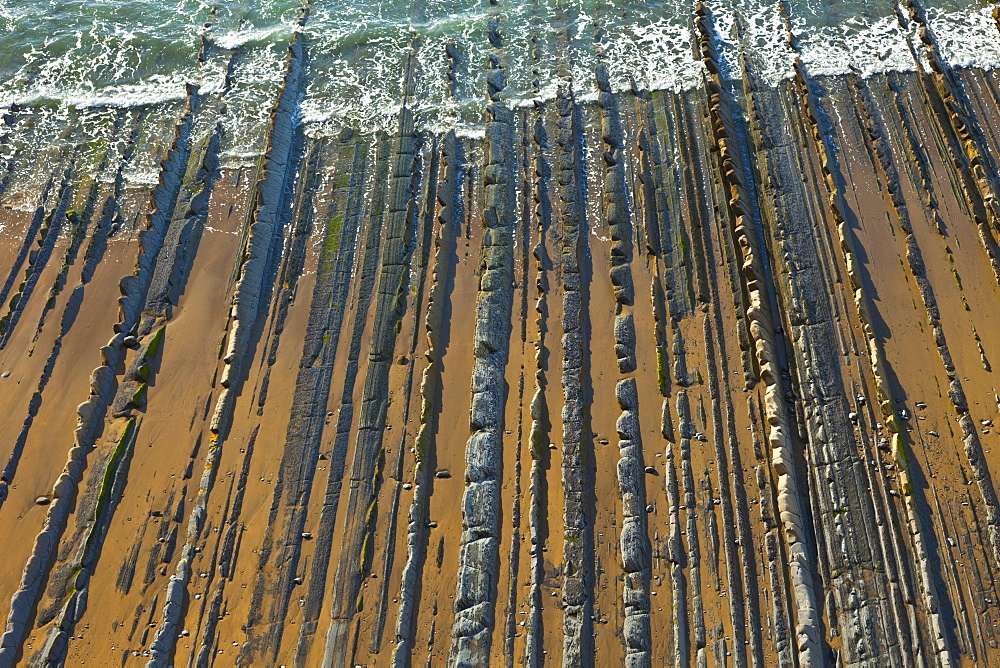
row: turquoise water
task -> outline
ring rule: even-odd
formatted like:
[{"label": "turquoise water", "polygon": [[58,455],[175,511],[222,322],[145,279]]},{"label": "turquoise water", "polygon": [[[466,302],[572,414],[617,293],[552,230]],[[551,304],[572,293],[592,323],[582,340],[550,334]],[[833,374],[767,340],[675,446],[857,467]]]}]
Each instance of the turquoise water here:
[{"label": "turquoise water", "polygon": [[[195,84],[205,93],[223,91],[230,65],[229,117],[248,126],[264,119],[284,74],[287,47],[293,37],[302,0],[219,2],[187,0],[0,0],[0,108],[15,103],[70,110],[146,105],[184,99],[186,84]],[[401,79],[408,57],[417,73],[417,91],[411,103],[424,127],[476,132],[483,100],[483,70],[491,49],[487,39],[488,0],[416,0],[412,2],[365,0],[314,0],[303,32],[309,55],[309,80],[300,115],[317,132],[349,125],[365,129],[390,128],[401,101]],[[691,1],[503,0],[500,8],[510,95],[516,102],[551,96],[559,82],[570,76],[579,96],[593,94],[593,70],[601,51],[617,86],[627,88],[629,75],[652,89],[682,88],[699,83],[702,71],[690,44]],[[788,4],[804,64],[815,74],[833,74],[855,68],[864,72],[914,68],[907,35],[890,2],[793,0]],[[789,74],[794,56],[785,43],[778,3],[759,0],[709,1],[724,37],[724,54],[733,68],[741,51],[764,79],[773,82]],[[956,65],[1000,65],[1000,34],[990,14],[991,1],[937,0],[923,3],[946,59]],[[462,55],[453,91],[449,87],[446,44],[451,42]],[[559,28],[567,28],[569,40],[557,41],[552,35]],[[536,38],[538,61],[531,57],[532,37]],[[203,41],[210,47],[199,61]]]}]

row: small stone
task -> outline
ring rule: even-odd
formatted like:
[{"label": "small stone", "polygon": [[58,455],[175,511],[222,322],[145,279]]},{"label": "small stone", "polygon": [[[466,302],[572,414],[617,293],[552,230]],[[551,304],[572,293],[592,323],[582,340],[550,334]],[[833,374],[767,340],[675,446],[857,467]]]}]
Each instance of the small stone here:
[{"label": "small stone", "polygon": [[190,634],[189,630],[185,629],[181,631],[180,634],[182,637],[186,637],[190,635]]},{"label": "small stone", "polygon": [[654,474],[657,472],[656,471],[655,467],[651,466],[646,466],[644,471],[648,474]]},{"label": "small stone", "polygon": [[552,450],[556,450],[557,448],[557,446],[555,444],[551,443],[549,445],[549,449]]},{"label": "small stone", "polygon": [[50,498],[46,496],[40,496],[35,499],[35,503],[42,506],[47,505],[51,502]]},{"label": "small stone", "polygon": [[606,439],[601,439],[597,442],[602,445],[608,445],[609,443],[610,442]]},{"label": "small stone", "polygon": [[647,505],[646,507],[646,511],[647,513],[651,513],[654,512],[654,506],[652,505]]},{"label": "small stone", "polygon": [[451,473],[447,470],[439,470],[435,473],[435,477],[439,479],[447,479],[451,477]]},{"label": "small stone", "polygon": [[299,585],[303,584],[303,578],[299,577],[294,577],[293,582],[295,585]]},{"label": "small stone", "polygon": [[939,437],[939,436],[938,432],[931,430],[927,431],[928,435],[935,437]]},{"label": "small stone", "polygon": [[859,417],[858,413],[852,411],[848,415],[849,420],[855,424],[859,421]]},{"label": "small stone", "polygon": [[5,378],[9,377],[10,376],[10,372],[2,372],[4,373],[0,374],[0,377]]},{"label": "small stone", "polygon": [[124,337],[122,342],[126,347],[131,348],[135,348],[138,342],[136,337],[131,335],[127,335],[129,336]]},{"label": "small stone", "polygon": [[434,521],[429,521],[427,524],[428,528],[436,528],[438,527],[438,523]]},{"label": "small stone", "polygon": [[308,540],[312,538],[312,534],[309,532],[305,532],[301,533],[301,538]]},{"label": "small stone", "polygon": [[412,489],[412,484],[410,483],[405,483],[401,486],[404,490],[408,490]]}]

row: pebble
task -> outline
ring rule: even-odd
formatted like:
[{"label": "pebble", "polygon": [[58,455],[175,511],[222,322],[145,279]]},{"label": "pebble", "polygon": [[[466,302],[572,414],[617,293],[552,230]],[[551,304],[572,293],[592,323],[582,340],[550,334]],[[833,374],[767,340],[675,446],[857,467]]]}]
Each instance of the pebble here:
[{"label": "pebble", "polygon": [[446,479],[451,477],[451,473],[447,470],[439,470],[435,473],[435,477],[439,479]]},{"label": "pebble", "polygon": [[402,486],[402,487],[404,490],[408,490],[412,489],[412,484],[408,483],[404,483]]},{"label": "pebble", "polygon": [[48,505],[51,501],[49,497],[45,496],[40,496],[35,499],[35,503],[38,505]]}]

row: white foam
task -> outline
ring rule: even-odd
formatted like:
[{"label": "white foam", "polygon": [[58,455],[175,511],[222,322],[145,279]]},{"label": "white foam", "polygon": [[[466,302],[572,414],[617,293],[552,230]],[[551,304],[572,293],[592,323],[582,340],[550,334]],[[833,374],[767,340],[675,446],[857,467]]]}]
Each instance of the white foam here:
[{"label": "white foam", "polygon": [[856,19],[850,20],[840,25],[811,30],[800,21],[793,21],[793,28],[798,36],[802,62],[808,72],[816,76],[845,74],[855,70],[865,76],[892,71],[912,71],[916,65],[911,48],[910,36],[904,30],[894,15],[882,17],[867,25]]},{"label": "white foam", "polygon": [[704,64],[699,60],[695,60],[690,31],[688,25],[665,19],[661,19],[655,22],[628,26],[613,32],[604,48],[605,60],[608,64],[609,76],[614,90],[624,91],[630,88],[629,75],[633,76],[639,85],[652,90],[685,90],[701,84],[704,80]]},{"label": "white foam", "polygon": [[993,5],[991,3],[974,11],[948,11],[932,7],[927,8],[925,12],[928,25],[937,43],[940,55],[951,67],[978,67],[989,69],[1000,66],[1000,31],[992,14]]},{"label": "white foam", "polygon": [[732,0],[728,2],[712,4],[719,40],[720,69],[723,75],[734,80],[742,79],[740,57],[745,57],[749,66],[763,84],[774,85],[794,75],[794,65],[796,54],[788,43],[787,32],[782,19],[779,5],[775,2],[754,3],[750,0]]}]

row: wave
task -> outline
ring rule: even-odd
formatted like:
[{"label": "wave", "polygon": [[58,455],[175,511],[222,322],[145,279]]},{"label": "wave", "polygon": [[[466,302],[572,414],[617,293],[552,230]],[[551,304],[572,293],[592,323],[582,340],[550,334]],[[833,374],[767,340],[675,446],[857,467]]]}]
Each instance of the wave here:
[{"label": "wave", "polygon": [[289,24],[280,24],[267,27],[230,32],[220,35],[206,34],[206,39],[215,44],[225,49],[235,49],[250,43],[263,42],[279,37],[289,38],[294,32],[294,26]]}]

